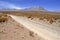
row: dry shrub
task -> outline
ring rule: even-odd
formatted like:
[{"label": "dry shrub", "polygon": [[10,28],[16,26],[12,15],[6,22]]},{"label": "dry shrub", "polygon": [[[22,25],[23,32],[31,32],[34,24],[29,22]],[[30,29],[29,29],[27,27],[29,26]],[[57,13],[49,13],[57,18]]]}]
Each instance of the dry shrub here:
[{"label": "dry shrub", "polygon": [[8,20],[7,17],[8,16],[4,14],[0,14],[0,22],[4,22]]},{"label": "dry shrub", "polygon": [[27,17],[32,19],[31,20],[33,19],[33,16],[29,16]]},{"label": "dry shrub", "polygon": [[40,16],[40,20],[42,20],[46,18],[42,16],[41,18]]},{"label": "dry shrub", "polygon": [[34,32],[30,31],[29,30],[29,35],[33,37],[34,37]]},{"label": "dry shrub", "polygon": [[40,15],[39,18],[41,20],[47,19],[48,22],[52,24],[54,21],[55,20],[56,20],[55,16],[54,18],[53,15]]},{"label": "dry shrub", "polygon": [[31,19],[32,20],[35,18],[32,16]]},{"label": "dry shrub", "polygon": [[46,19],[50,22],[49,23],[53,24],[51,23],[53,23],[53,19],[51,18]]},{"label": "dry shrub", "polygon": [[48,22],[52,24],[54,22],[55,18],[51,16],[47,18],[47,21],[50,21]]},{"label": "dry shrub", "polygon": [[42,16],[40,19],[41,20],[43,20]]},{"label": "dry shrub", "polygon": [[31,18],[31,16],[28,16],[28,18]]}]

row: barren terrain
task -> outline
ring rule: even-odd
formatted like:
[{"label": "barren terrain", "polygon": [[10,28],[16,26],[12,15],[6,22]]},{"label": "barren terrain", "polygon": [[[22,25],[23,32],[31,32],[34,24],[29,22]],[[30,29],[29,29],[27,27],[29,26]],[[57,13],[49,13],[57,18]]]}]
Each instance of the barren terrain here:
[{"label": "barren terrain", "polygon": [[[36,33],[44,39],[47,40],[60,40],[60,24],[59,21],[57,25],[57,23],[50,24],[41,20],[39,21],[36,17],[35,20],[28,19],[27,17],[17,16],[15,16],[9,15],[18,22],[22,24],[27,28]],[[29,27],[28,28],[28,26],[29,26]]]},{"label": "barren terrain", "polygon": [[9,19],[5,22],[1,21],[3,22],[0,22],[0,40],[44,40],[42,38],[37,35],[37,34],[30,30],[26,28],[21,24],[17,22],[13,19],[10,17],[7,18]]},{"label": "barren terrain", "polygon": [[[3,12],[2,11],[0,12],[0,40],[60,40],[60,13],[53,13],[53,12],[31,12],[29,11],[29,12],[25,12],[25,11],[3,11]],[[3,14],[7,14],[7,15],[1,16],[1,13],[3,15]],[[7,15],[8,15],[8,16]]]}]

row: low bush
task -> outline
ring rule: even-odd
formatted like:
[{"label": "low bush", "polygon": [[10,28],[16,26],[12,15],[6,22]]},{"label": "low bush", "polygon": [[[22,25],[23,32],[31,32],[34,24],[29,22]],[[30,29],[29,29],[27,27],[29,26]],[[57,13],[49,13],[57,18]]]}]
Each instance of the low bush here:
[{"label": "low bush", "polygon": [[8,16],[4,14],[0,14],[0,22],[4,22],[8,20],[7,17]]},{"label": "low bush", "polygon": [[29,30],[29,35],[33,37],[34,37],[34,32],[30,31]]}]

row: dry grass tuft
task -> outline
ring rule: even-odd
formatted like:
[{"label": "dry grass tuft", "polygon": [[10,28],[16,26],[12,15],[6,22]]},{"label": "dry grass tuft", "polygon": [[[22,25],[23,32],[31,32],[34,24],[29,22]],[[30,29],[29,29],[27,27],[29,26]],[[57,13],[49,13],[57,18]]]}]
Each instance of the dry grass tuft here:
[{"label": "dry grass tuft", "polygon": [[29,35],[32,37],[34,37],[34,32],[30,31],[29,30]]},{"label": "dry grass tuft", "polygon": [[6,14],[0,14],[0,22],[6,22],[8,19]]}]

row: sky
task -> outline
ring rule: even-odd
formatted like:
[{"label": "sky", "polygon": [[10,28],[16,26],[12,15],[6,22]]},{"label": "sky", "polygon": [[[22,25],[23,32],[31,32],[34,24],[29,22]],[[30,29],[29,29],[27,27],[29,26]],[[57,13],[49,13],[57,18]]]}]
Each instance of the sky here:
[{"label": "sky", "polygon": [[60,0],[0,0],[0,9],[2,9],[3,7],[3,9],[7,8],[14,9],[22,9],[32,7],[36,6],[40,6],[46,9],[47,10],[51,11],[60,10]]}]

